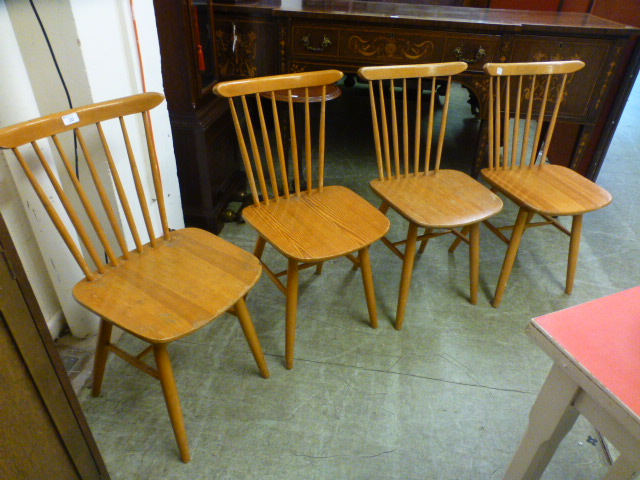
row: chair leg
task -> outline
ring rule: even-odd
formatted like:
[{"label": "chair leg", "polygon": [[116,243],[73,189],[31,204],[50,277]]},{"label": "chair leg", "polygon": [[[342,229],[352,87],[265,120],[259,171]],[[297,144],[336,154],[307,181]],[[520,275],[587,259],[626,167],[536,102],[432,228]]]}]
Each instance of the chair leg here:
[{"label": "chair leg", "polygon": [[93,375],[92,396],[96,397],[100,394],[107,360],[109,352],[108,347],[110,341],[112,330],[112,324],[103,319],[101,319],[94,360]]},{"label": "chair leg", "polygon": [[580,389],[562,370],[559,366],[554,364],[530,412],[528,428],[503,478],[505,480],[538,480],[542,475],[547,465],[561,441],[574,424],[579,414],[572,404]]},{"label": "chair leg", "polygon": [[236,303],[235,308],[240,324],[255,360],[263,378],[269,378],[270,376],[268,366],[265,360],[264,354],[261,346],[245,300],[242,298]]},{"label": "chair leg", "polygon": [[[426,238],[421,241],[418,253],[422,254],[425,250],[428,242],[429,240],[430,239]],[[431,228],[425,228],[424,233],[425,235],[429,234],[434,230]]]},{"label": "chair leg", "polygon": [[256,244],[254,248],[254,256],[256,256],[260,260],[262,256],[265,248],[266,243],[266,239],[265,239],[261,236],[259,236],[256,242]]},{"label": "chair leg", "polygon": [[395,326],[396,330],[401,330],[402,328],[411,282],[416,250],[418,225],[414,223],[410,223],[407,236],[407,240],[403,263],[400,289],[398,301]]},{"label": "chair leg", "polygon": [[369,250],[368,246],[359,251],[358,256],[360,262],[363,282],[364,286],[367,305],[370,321],[371,328],[378,328],[378,323],[376,302],[373,279]]},{"label": "chair leg", "polygon": [[565,293],[570,294],[572,293],[578,259],[582,229],[582,225],[583,215],[576,215],[573,216],[570,240],[569,254],[567,270]]},{"label": "chair leg", "polygon": [[176,384],[166,344],[154,344],[153,348],[162,388],[167,408],[180,454],[181,459],[184,463],[188,463],[191,458],[189,450],[188,440],[181,407]]},{"label": "chair leg", "polygon": [[[451,254],[455,251],[462,241],[462,239],[461,238],[456,236],[455,240],[453,241],[448,250]],[[469,231],[469,226],[464,226],[466,227],[463,227],[460,233],[463,235],[467,235]]]},{"label": "chair leg", "polygon": [[509,243],[505,256],[500,275],[492,304],[493,307],[497,308],[500,304],[515,261],[522,236],[524,232],[529,214],[527,210],[520,208]]},{"label": "chair leg", "polygon": [[467,227],[470,235],[469,256],[470,272],[469,270],[470,280],[470,303],[476,306],[478,297],[479,270],[480,256],[480,227],[479,223],[477,223]]},{"label": "chair leg", "polygon": [[293,369],[294,351],[296,333],[298,294],[298,261],[291,259],[288,260],[287,281],[286,308],[285,346],[285,368],[289,369]]}]

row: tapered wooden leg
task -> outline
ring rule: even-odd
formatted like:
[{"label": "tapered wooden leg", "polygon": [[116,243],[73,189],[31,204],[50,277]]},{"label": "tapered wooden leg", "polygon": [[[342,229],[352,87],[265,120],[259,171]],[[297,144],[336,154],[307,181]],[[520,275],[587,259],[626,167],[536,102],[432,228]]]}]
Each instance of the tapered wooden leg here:
[{"label": "tapered wooden leg", "polygon": [[246,304],[245,300],[241,298],[235,305],[235,311],[237,315],[243,331],[254,358],[259,368],[263,378],[269,378],[270,375],[267,364],[265,360],[263,351],[256,333],[255,328]]},{"label": "tapered wooden leg", "polygon": [[296,333],[298,294],[298,262],[292,259],[288,259],[286,306],[285,348],[285,368],[289,369],[293,368],[294,350]]},{"label": "tapered wooden leg", "polygon": [[172,368],[168,353],[166,344],[154,344],[153,348],[162,388],[167,408],[179,450],[181,459],[184,463],[188,463],[191,459],[186,431],[180,402]]},{"label": "tapered wooden leg", "polygon": [[572,402],[581,389],[562,371],[561,367],[554,364],[533,406],[529,416],[529,424],[525,435],[504,476],[504,480],[539,480],[560,442],[571,428],[579,415],[577,410],[572,406]]},{"label": "tapered wooden leg", "polygon": [[603,480],[631,480],[635,474],[638,470],[621,454],[609,470]]},{"label": "tapered wooden leg", "polygon": [[256,256],[260,260],[262,256],[265,248],[266,243],[266,239],[265,239],[261,236],[259,236],[256,242],[256,244],[254,248],[254,256]]},{"label": "tapered wooden leg", "polygon": [[398,331],[402,329],[411,282],[413,267],[415,259],[418,227],[417,224],[410,223],[407,236],[407,241],[404,256],[401,280],[397,309],[395,327]]},{"label": "tapered wooden leg", "polygon": [[322,273],[324,262],[321,262],[317,264],[315,272],[316,275],[320,275]]},{"label": "tapered wooden leg", "polygon": [[566,283],[565,291],[568,295],[572,293],[577,265],[581,239],[583,215],[576,215],[573,216],[570,240],[569,255],[568,261]]},{"label": "tapered wooden leg", "polygon": [[470,243],[469,248],[469,259],[470,269],[469,273],[470,277],[470,304],[477,305],[479,276],[480,250],[480,227],[479,222],[468,227],[469,235],[469,239]]},{"label": "tapered wooden leg", "polygon": [[93,375],[92,394],[94,397],[100,395],[107,360],[109,352],[108,347],[110,341],[112,330],[112,324],[101,318],[99,333],[97,339],[96,350],[94,360]]},{"label": "tapered wooden leg", "polygon": [[365,247],[359,251],[359,259],[361,267],[362,277],[363,281],[371,328],[378,328],[378,323],[376,301],[374,288],[373,277],[370,259],[369,247]]},{"label": "tapered wooden leg", "polygon": [[[422,254],[426,248],[427,244],[429,240],[430,239],[426,238],[421,241],[418,253]],[[433,229],[431,228],[425,228],[424,233],[426,235],[432,233]]]},{"label": "tapered wooden leg", "polygon": [[[461,237],[456,236],[455,240],[453,241],[448,250],[452,254],[457,248],[462,241]],[[469,231],[469,226],[464,226],[466,227],[463,227],[460,233],[463,235],[467,235]]]},{"label": "tapered wooden leg", "polygon": [[501,303],[513,266],[526,225],[529,214],[525,209],[520,208],[512,233],[505,256],[492,304],[493,307],[497,308]]}]

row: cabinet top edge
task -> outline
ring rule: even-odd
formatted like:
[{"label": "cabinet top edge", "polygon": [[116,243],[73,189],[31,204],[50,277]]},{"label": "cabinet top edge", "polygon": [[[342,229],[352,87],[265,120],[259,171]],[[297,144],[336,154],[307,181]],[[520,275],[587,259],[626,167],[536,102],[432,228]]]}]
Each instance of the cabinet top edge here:
[{"label": "cabinet top edge", "polygon": [[233,3],[214,3],[215,9],[221,11],[252,13],[259,15],[282,17],[353,21],[354,18],[373,23],[384,23],[390,26],[398,24],[418,24],[426,26],[482,30],[499,28],[503,31],[511,31],[516,32],[537,30],[553,32],[595,32],[604,36],[631,36],[640,34],[640,29],[584,13],[511,10],[395,3],[375,1],[329,0],[258,0]]}]

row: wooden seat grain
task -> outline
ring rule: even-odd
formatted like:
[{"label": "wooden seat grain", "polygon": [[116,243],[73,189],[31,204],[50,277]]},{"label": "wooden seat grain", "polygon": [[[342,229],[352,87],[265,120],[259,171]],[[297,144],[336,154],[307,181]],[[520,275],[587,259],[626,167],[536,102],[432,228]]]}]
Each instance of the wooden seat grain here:
[{"label": "wooden seat grain", "polygon": [[593,211],[608,205],[612,200],[611,195],[603,188],[574,171],[564,166],[550,164],[541,169],[482,170],[484,178],[511,199],[529,210],[556,216],[577,215]]},{"label": "wooden seat grain", "polygon": [[[101,318],[94,364],[92,394],[96,396],[100,394],[108,355],[112,352],[136,367],[160,381],[182,461],[188,462],[191,456],[180,402],[168,351],[167,344],[196,331],[228,311],[237,317],[262,376],[268,378],[269,371],[244,298],[260,277],[261,265],[254,256],[208,232],[192,228],[171,230],[168,223],[160,174],[150,123],[149,111],[165,100],[161,94],[147,93],[86,106],[29,121],[0,130],[0,148],[11,149],[85,277],[74,286],[73,294],[77,301]],[[111,343],[112,326],[118,327],[148,343],[148,347],[136,356]],[[84,161],[87,174],[80,177],[72,159],[74,140],[78,145],[78,162]],[[54,155],[58,157],[67,177],[66,188],[52,167]],[[151,187],[145,188],[140,172],[143,168],[148,168],[152,175]],[[128,133],[137,129],[144,132],[142,145],[137,145]],[[55,189],[61,208],[57,208],[45,189]],[[155,365],[144,362],[143,357],[152,351],[155,356]],[[36,175],[33,165],[38,162],[47,175]]]},{"label": "wooden seat grain", "polygon": [[[313,266],[319,274],[324,261],[344,255],[361,268],[371,328],[377,327],[377,314],[369,250],[370,245],[381,238],[389,229],[388,219],[369,203],[343,186],[324,186],[326,105],[329,91],[342,76],[340,71],[328,70],[265,77],[218,83],[214,89],[215,94],[228,98],[254,204],[243,209],[243,218],[259,232],[254,254],[261,259],[267,243],[284,255],[288,262],[287,271],[275,272],[263,263],[263,268],[286,298],[285,368],[293,368],[295,337],[296,333],[299,271]],[[291,131],[284,135],[282,125],[285,121]],[[311,115],[311,104],[319,110],[319,115]],[[286,285],[279,279],[286,275]],[[291,163],[286,152],[291,152]]]},{"label": "wooden seat grain", "polygon": [[[470,300],[473,305],[477,302],[480,249],[479,223],[502,210],[502,201],[479,182],[462,172],[440,168],[446,128],[452,76],[464,71],[468,66],[462,62],[435,64],[364,67],[359,70],[359,76],[369,82],[370,99],[379,178],[371,181],[370,186],[383,202],[380,209],[385,214],[390,206],[410,223],[406,239],[394,242],[384,237],[383,242],[404,261],[395,324],[396,329],[402,329],[416,254],[416,241],[421,240],[420,252],[424,251],[429,238],[451,233],[459,240],[469,244],[470,276]],[[435,93],[439,84],[446,87],[440,127],[435,122],[436,110]],[[424,89],[432,91],[427,102],[423,93]],[[418,236],[418,228],[424,228],[424,233]],[[405,245],[404,252],[399,249],[400,245]],[[457,248],[457,240],[450,250]]]},{"label": "wooden seat grain", "polygon": [[93,280],[84,280],[75,285],[73,294],[77,301],[103,318],[141,339],[155,343],[165,343],[180,339],[204,326],[233,307],[239,298],[244,297],[261,276],[261,265],[253,255],[218,237],[200,229],[187,228],[171,232],[170,240],[159,240],[156,247],[145,247],[141,255],[133,255],[119,267],[105,275],[99,275]]},{"label": "wooden seat grain", "polygon": [[325,186],[322,192],[302,192],[299,197],[293,196],[286,201],[273,202],[268,205],[252,205],[243,210],[244,219],[254,227],[271,244],[286,257],[302,262],[322,261],[346,255],[378,240],[381,232],[388,228],[388,221],[381,215],[371,215],[372,205],[352,191],[342,186]]},{"label": "wooden seat grain", "polygon": [[[489,136],[488,149],[489,166],[480,172],[494,191],[502,193],[520,208],[514,225],[497,227],[487,220],[485,224],[508,246],[492,304],[495,308],[500,305],[513,267],[524,231],[531,227],[552,225],[570,237],[569,256],[567,268],[565,292],[569,295],[573,289],[582,229],[583,214],[605,207],[613,200],[606,190],[567,167],[548,163],[547,157],[560,107],[572,74],[584,67],[584,63],[578,60],[567,61],[500,64],[486,64],[484,70],[490,77],[490,103],[488,123]],[[572,216],[571,230],[564,227],[555,217]],[[532,222],[534,215],[542,216],[543,220],[539,222]],[[510,238],[502,234],[504,230],[511,231]]]}]

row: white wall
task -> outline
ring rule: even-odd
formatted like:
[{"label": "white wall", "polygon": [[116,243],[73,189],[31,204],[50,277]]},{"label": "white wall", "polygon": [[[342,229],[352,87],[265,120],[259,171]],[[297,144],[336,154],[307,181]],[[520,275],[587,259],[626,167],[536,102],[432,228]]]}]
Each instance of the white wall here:
[{"label": "white wall", "polygon": [[[79,106],[144,91],[130,4],[130,0],[33,0],[47,32],[74,105]],[[62,310],[74,335],[82,337],[96,333],[97,320],[71,299],[71,288],[82,276],[74,261],[64,257],[66,250],[50,222],[25,184],[24,176],[12,165],[10,169],[0,160],[0,210],[5,218],[39,302],[54,336],[60,328],[56,321]],[[0,127],[69,108],[66,97],[39,25],[29,2],[22,0],[0,0],[0,63],[4,66],[0,80]],[[184,227],[168,114],[164,104],[155,110],[152,119],[163,179],[170,224],[174,229]],[[135,7],[146,88],[150,91],[162,91],[160,59],[152,0],[136,0]],[[5,159],[12,160],[12,154],[5,154]]]}]

